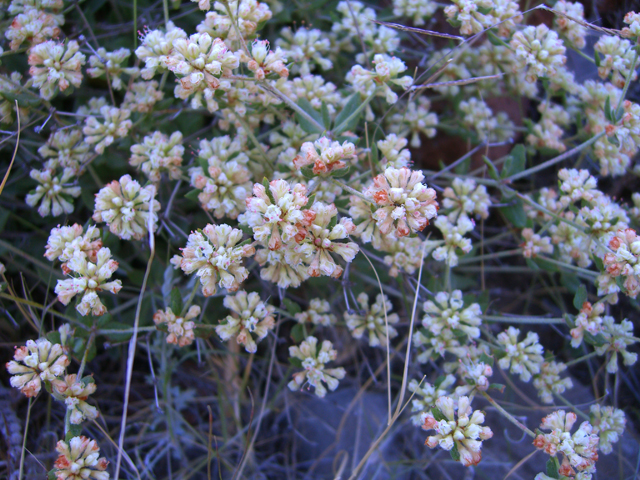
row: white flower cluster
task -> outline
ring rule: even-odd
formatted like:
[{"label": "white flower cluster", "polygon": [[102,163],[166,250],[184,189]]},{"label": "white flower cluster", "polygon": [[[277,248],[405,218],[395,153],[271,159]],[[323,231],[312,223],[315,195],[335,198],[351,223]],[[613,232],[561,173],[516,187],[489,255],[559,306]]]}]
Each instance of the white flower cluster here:
[{"label": "white flower cluster", "polygon": [[353,313],[347,312],[344,315],[346,323],[354,338],[361,338],[367,331],[369,345],[373,347],[380,346],[386,349],[387,341],[387,334],[389,339],[393,338],[397,336],[397,330],[391,325],[399,323],[399,317],[396,313],[388,314],[393,306],[387,296],[382,294],[378,294],[374,303],[369,307],[369,298],[367,294],[363,292],[357,296],[358,305],[360,308]]},{"label": "white flower cluster", "polygon": [[298,346],[291,346],[289,349],[290,357],[295,365],[305,369],[293,374],[293,378],[288,384],[289,389],[293,391],[300,390],[307,383],[311,386],[315,387],[315,394],[322,399],[327,393],[327,388],[332,391],[336,389],[341,379],[346,375],[345,369],[341,367],[335,368],[326,368],[326,364],[337,358],[337,352],[330,341],[324,340],[319,347],[317,337],[309,336]]}]

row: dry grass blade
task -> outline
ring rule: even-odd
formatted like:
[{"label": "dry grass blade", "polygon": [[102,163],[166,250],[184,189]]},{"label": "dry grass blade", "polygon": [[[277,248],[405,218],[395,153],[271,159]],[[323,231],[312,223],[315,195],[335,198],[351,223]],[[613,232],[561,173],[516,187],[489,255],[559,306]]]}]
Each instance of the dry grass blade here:
[{"label": "dry grass blade", "polygon": [[462,42],[465,42],[465,38],[460,36],[453,35],[429,30],[412,27],[405,26],[400,24],[380,21],[376,20],[371,20],[373,22],[386,27],[415,33],[443,38],[452,39]]},{"label": "dry grass blade", "polygon": [[544,5],[540,5],[532,9],[540,9],[548,11],[556,15],[564,17],[586,28],[602,33],[610,35],[618,36],[622,36],[621,30],[606,28],[597,26],[591,23],[589,23],[553,9]]},{"label": "dry grass blade", "polygon": [[[133,368],[142,303],[146,289],[147,282],[151,272],[151,268],[155,253],[155,240],[153,228],[153,202],[149,202],[149,211],[147,227],[149,234],[149,243],[150,251],[146,269],[142,284],[136,309],[132,336],[129,343],[124,400],[118,445],[118,453],[114,478],[119,478],[119,473],[123,452],[123,448],[127,417],[127,412],[133,372]],[[138,479],[140,477],[138,472]]]},{"label": "dry grass blade", "polygon": [[505,73],[495,74],[495,75],[475,77],[467,79],[456,80],[444,82],[431,83],[420,85],[415,85],[409,88],[410,91],[414,91],[423,89],[441,87],[452,86],[465,85],[475,83],[479,81],[501,78]]},{"label": "dry grass blade", "polygon": [[18,149],[20,140],[20,133],[21,129],[20,120],[20,114],[17,100],[15,100],[16,115],[17,119],[18,126],[16,142],[13,155],[10,163],[6,173],[0,186],[0,195],[1,195],[10,173],[15,159],[17,154]]}]

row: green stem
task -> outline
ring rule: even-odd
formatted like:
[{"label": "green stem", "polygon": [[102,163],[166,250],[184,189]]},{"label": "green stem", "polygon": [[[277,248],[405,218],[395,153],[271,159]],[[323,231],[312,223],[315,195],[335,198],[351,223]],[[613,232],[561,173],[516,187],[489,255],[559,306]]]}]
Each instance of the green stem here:
[{"label": "green stem", "polygon": [[378,89],[375,89],[358,107],[355,111],[350,114],[344,121],[342,121],[340,125],[335,126],[333,130],[339,134],[343,131],[345,127],[349,125],[349,123],[361,113],[371,101],[375,96],[378,92]]},{"label": "green stem", "polygon": [[529,316],[512,316],[490,315],[482,315],[481,318],[483,321],[496,322],[501,322],[517,324],[540,324],[544,325],[553,324],[566,324],[565,318],[553,318]]},{"label": "green stem", "polygon": [[570,361],[565,364],[567,367],[580,363],[598,355],[597,352],[594,351],[590,353],[573,360]]},{"label": "green stem", "polygon": [[560,155],[541,164],[522,171],[504,179],[503,183],[510,183],[521,178],[529,177],[538,172],[554,165],[578,153],[587,147],[594,143],[605,135],[604,131],[570,150]]},{"label": "green stem", "polygon": [[504,417],[523,431],[532,437],[536,439],[536,434],[528,428],[502,407],[490,396],[484,391],[479,391]]},{"label": "green stem", "polygon": [[261,88],[284,102],[298,114],[302,117],[308,122],[314,125],[319,132],[322,132],[326,129],[321,125],[312,117],[292,100],[287,96],[264,81],[258,83],[258,86]]},{"label": "green stem", "polygon": [[459,260],[458,264],[460,265],[465,264],[478,262],[478,261],[504,257],[516,255],[522,255],[522,248],[516,249],[476,256]]},{"label": "green stem", "polygon": [[344,190],[356,196],[357,196],[368,203],[376,205],[375,204],[375,202],[374,202],[370,199],[366,197],[360,192],[356,190],[342,182],[333,177],[329,177],[330,181]]},{"label": "green stem", "polygon": [[635,70],[636,63],[638,59],[638,50],[634,50],[634,56],[632,64],[626,79],[625,84],[616,109],[617,111],[621,107],[622,103],[623,103],[629,88],[633,74]]}]

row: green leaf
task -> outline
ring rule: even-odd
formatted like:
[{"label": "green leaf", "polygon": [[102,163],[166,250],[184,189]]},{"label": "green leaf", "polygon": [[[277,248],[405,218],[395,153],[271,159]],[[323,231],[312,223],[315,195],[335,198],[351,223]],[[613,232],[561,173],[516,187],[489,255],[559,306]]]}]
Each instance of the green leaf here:
[{"label": "green leaf", "polygon": [[276,205],[276,202],[271,191],[269,187],[269,180],[265,177],[263,177],[262,184],[262,185],[265,189],[265,192],[270,200],[272,204]]},{"label": "green leaf", "polygon": [[510,205],[502,207],[499,207],[499,209],[510,223],[515,227],[520,228],[526,227],[527,217],[523,207],[523,203],[521,199],[518,199]]},{"label": "green leaf", "polygon": [[176,286],[171,290],[170,297],[170,307],[174,314],[178,317],[181,313],[183,308],[183,300],[180,291]]},{"label": "green leaf", "polygon": [[302,362],[299,358],[295,357],[289,357],[289,359],[288,359],[290,364],[297,368],[302,368]]},{"label": "green leaf", "polygon": [[605,101],[604,110],[605,117],[610,123],[614,123],[614,119],[612,114],[610,97],[608,95]]},{"label": "green leaf", "polygon": [[353,129],[357,123],[358,118],[362,112],[362,107],[358,115],[353,115],[356,113],[363,103],[359,93],[355,93],[349,99],[342,110],[337,116],[334,123],[336,126],[332,132],[337,135],[345,131]]},{"label": "green leaf", "polygon": [[447,418],[438,407],[434,406],[431,408],[431,412],[436,421],[448,420],[447,419]]},{"label": "green leaf", "polygon": [[556,457],[550,457],[546,464],[546,475],[552,478],[558,479],[559,477],[558,465]]},{"label": "green leaf", "polygon": [[599,51],[594,51],[595,55],[595,63],[596,67],[600,67],[601,62],[601,58],[598,52]]},{"label": "green leaf", "polygon": [[298,323],[291,330],[291,334],[290,334],[295,343],[297,344],[301,343],[304,339],[305,337],[304,332],[304,328],[302,324]]},{"label": "green leaf", "polygon": [[47,476],[48,480],[56,480],[57,478],[56,472],[59,470],[55,468],[53,469],[51,469],[47,474]]},{"label": "green leaf", "polygon": [[316,198],[316,194],[315,193],[308,197],[307,206],[313,206],[313,205],[315,202]]},{"label": "green leaf", "polygon": [[506,386],[503,384],[495,383],[493,383],[489,385],[489,389],[492,389],[497,390],[501,393],[503,393]]},{"label": "green leaf", "polygon": [[291,300],[287,298],[283,298],[283,303],[288,313],[290,313],[292,316],[296,314],[301,312],[301,309],[299,305]]},{"label": "green leaf", "polygon": [[301,168],[301,172],[305,179],[310,180],[316,177],[316,176],[313,172],[313,168],[310,164]]},{"label": "green leaf", "polygon": [[494,179],[495,180],[500,180],[500,177],[498,172],[495,166],[491,160],[487,157],[483,155],[483,160],[486,165],[487,165],[490,177]]},{"label": "green leaf", "polygon": [[460,461],[460,454],[456,444],[455,445],[455,441],[453,447],[450,451],[450,454],[452,459],[457,462]]},{"label": "green leaf", "polygon": [[82,432],[82,427],[81,425],[77,425],[70,423],[69,425],[69,429],[65,436],[65,442],[69,442],[72,438],[80,436]]},{"label": "green leaf", "polygon": [[582,310],[581,309],[584,303],[587,299],[587,293],[586,288],[584,284],[581,284],[576,293],[573,299],[573,303],[574,307],[578,310]]},{"label": "green leaf", "polygon": [[323,124],[326,130],[329,130],[331,126],[331,121],[329,115],[328,109],[324,101],[321,104],[321,111],[323,122]]},{"label": "green leaf", "polygon": [[195,189],[197,190],[192,190],[185,194],[184,197],[185,198],[189,200],[195,201],[199,201],[198,198],[198,197],[201,192],[201,190],[199,190]]},{"label": "green leaf", "polygon": [[494,358],[490,356],[483,352],[480,356],[479,359],[479,361],[487,365],[492,366],[493,366],[494,362]]},{"label": "green leaf", "polygon": [[311,134],[316,133],[322,133],[322,129],[318,126],[323,124],[323,119],[321,114],[315,110],[307,99],[301,98],[296,102],[298,106],[314,120],[316,121],[318,125],[315,124],[299,114],[300,113],[296,113],[296,120],[304,131]]},{"label": "green leaf", "polygon": [[517,174],[521,172],[525,169],[526,163],[526,151],[523,145],[519,144],[512,149],[510,154],[507,158],[504,164],[501,174],[501,178],[507,178],[513,175]]},{"label": "green leaf", "polygon": [[349,174],[350,172],[350,166],[347,166],[347,167],[335,170],[333,170],[330,174],[330,176],[338,178],[343,177]]}]

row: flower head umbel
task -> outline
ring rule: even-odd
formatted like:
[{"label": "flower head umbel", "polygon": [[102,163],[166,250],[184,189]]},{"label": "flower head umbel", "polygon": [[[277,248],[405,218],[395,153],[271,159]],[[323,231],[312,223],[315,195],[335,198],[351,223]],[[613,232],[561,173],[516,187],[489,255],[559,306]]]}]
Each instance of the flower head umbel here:
[{"label": "flower head umbel", "polygon": [[615,235],[609,242],[609,247],[613,252],[606,253],[604,257],[604,265],[608,275],[615,278],[619,276],[624,277],[624,287],[628,296],[635,299],[640,291],[640,238],[633,229],[618,230]]},{"label": "flower head umbel", "polygon": [[626,423],[625,413],[621,410],[610,406],[602,406],[595,404],[590,407],[590,422],[593,426],[593,433],[598,434],[599,438],[599,448],[604,454],[608,454],[612,452],[612,444],[617,442],[624,431]]},{"label": "flower head umbel", "polygon": [[307,383],[311,386],[315,387],[315,394],[322,399],[327,393],[327,388],[332,391],[336,389],[340,381],[346,374],[345,369],[341,367],[335,368],[326,368],[326,364],[336,359],[337,353],[330,341],[324,340],[319,348],[317,338],[309,336],[298,346],[293,346],[289,347],[290,360],[296,366],[304,368],[305,369],[294,374],[292,379],[288,385],[289,389],[293,391],[301,389]]},{"label": "flower head umbel", "polygon": [[336,141],[332,141],[326,137],[322,137],[314,142],[306,142],[302,145],[300,154],[295,157],[293,161],[294,166],[299,169],[308,165],[313,165],[312,171],[316,175],[326,175],[337,169],[342,169],[348,166],[347,161],[350,162],[355,156],[355,145],[345,140],[342,145]]},{"label": "flower head umbel", "polygon": [[223,302],[225,307],[231,310],[232,314],[227,316],[216,328],[216,332],[224,342],[234,337],[239,345],[244,345],[247,352],[252,353],[257,352],[257,343],[266,337],[268,333],[275,325],[273,314],[275,307],[261,301],[259,294],[254,292],[239,291],[236,295],[226,295]]},{"label": "flower head umbel", "polygon": [[202,140],[199,145],[198,158],[200,166],[190,168],[189,173],[192,186],[201,191],[197,196],[204,210],[211,211],[216,218],[227,216],[234,219],[245,210],[246,200],[250,193],[251,187],[251,174],[247,166],[249,158],[242,150],[243,137],[238,136],[232,141],[230,136],[226,135],[209,140]]},{"label": "flower head umbel", "polygon": [[154,131],[151,135],[145,136],[141,144],[135,144],[130,147],[131,154],[130,163],[132,166],[141,167],[141,170],[146,174],[150,181],[157,183],[161,180],[161,174],[166,172],[168,177],[173,180],[179,179],[181,174],[180,168],[183,160],[184,148],[182,144],[182,133],[177,131],[168,136],[158,131]]},{"label": "flower head umbel", "polygon": [[109,462],[104,458],[99,456],[99,448],[95,440],[91,440],[83,436],[71,438],[68,443],[62,440],[58,441],[56,449],[59,455],[54,464],[54,473],[56,480],[107,480],[110,478],[109,473],[105,471]]},{"label": "flower head umbel", "polygon": [[44,256],[50,261],[58,260],[62,262],[62,269],[68,274],[66,263],[72,258],[76,251],[80,251],[87,255],[90,261],[95,262],[97,257],[98,252],[102,246],[102,242],[99,229],[93,225],[89,226],[85,233],[82,226],[78,224],[70,226],[59,226],[51,230],[47,243]]},{"label": "flower head umbel", "polygon": [[331,48],[331,40],[325,36],[323,38],[323,32],[317,29],[309,29],[302,27],[297,28],[294,33],[290,27],[284,27],[280,33],[281,37],[277,41],[277,45],[282,48],[290,61],[293,62],[292,72],[302,76],[307,75],[318,66],[323,70],[328,70],[334,65],[328,58]]},{"label": "flower head umbel", "polygon": [[131,111],[123,108],[121,109],[104,105],[99,109],[100,115],[103,119],[103,123],[100,123],[96,116],[90,115],[85,121],[85,125],[82,132],[86,135],[85,141],[89,144],[96,144],[94,148],[95,152],[99,154],[103,153],[105,148],[113,143],[116,138],[124,138],[133,124],[129,119]]},{"label": "flower head umbel", "polygon": [[[439,446],[445,450],[452,452],[452,458],[459,461],[465,466],[477,465],[482,458],[481,451],[482,441],[492,438],[493,433],[488,426],[481,426],[485,418],[483,412],[478,410],[473,411],[468,397],[463,396],[458,399],[456,408],[454,398],[443,396],[436,400],[433,412],[428,412],[424,417],[423,430],[435,430],[436,434],[428,437],[425,444],[431,448]],[[434,415],[434,411],[438,418]]]},{"label": "flower head umbel", "polygon": [[247,56],[243,50],[239,50],[236,55],[243,63],[247,63],[247,67],[254,73],[254,77],[259,80],[263,80],[265,76],[274,73],[284,78],[288,77],[289,71],[285,65],[287,61],[285,52],[278,46],[275,50],[270,50],[269,42],[266,40],[255,40],[252,45],[251,50],[251,57]]},{"label": "flower head umbel", "polygon": [[255,257],[261,268],[259,276],[263,279],[277,284],[279,288],[299,287],[302,282],[309,278],[308,267],[306,263],[307,252],[300,251],[299,246],[294,243],[289,244],[284,244],[283,247],[277,250],[271,250],[268,248],[261,248],[257,250]]},{"label": "flower head umbel", "polygon": [[308,309],[302,312],[295,313],[295,319],[301,323],[306,323],[308,322],[314,325],[330,326],[335,323],[336,319],[335,315],[332,314],[329,302],[319,298],[315,298],[310,300]]},{"label": "flower head umbel", "polygon": [[408,385],[408,390],[414,393],[411,412],[419,412],[411,417],[412,423],[417,426],[421,426],[424,422],[424,418],[427,413],[435,404],[438,398],[445,396],[450,392],[450,388],[457,382],[455,376],[449,374],[440,378],[432,385],[424,379],[421,383],[414,379],[411,380]]},{"label": "flower head umbel", "polygon": [[68,214],[73,212],[74,207],[71,199],[79,196],[82,189],[78,186],[73,186],[71,182],[76,176],[74,170],[70,168],[65,168],[59,175],[53,170],[31,170],[30,177],[40,183],[35,189],[27,195],[25,201],[29,206],[34,207],[40,202],[38,209],[40,216],[45,217],[51,213],[54,216],[58,216],[64,213]]},{"label": "flower head umbel", "polygon": [[232,70],[239,66],[239,59],[233,52],[229,51],[223,40],[219,38],[212,38],[207,32],[194,34],[187,38],[182,37],[173,40],[173,49],[163,59],[164,65],[178,76],[181,89],[180,98],[186,98],[193,93],[206,88],[215,89],[220,87],[220,77],[231,75]]},{"label": "flower head umbel", "polygon": [[[603,35],[594,46],[594,50],[599,53],[600,59],[598,70],[600,78],[606,79],[612,74],[612,83],[619,88],[624,88],[626,79],[630,72],[634,58],[634,47],[628,40],[615,36]],[[631,77],[631,81],[637,80],[637,72],[634,70]]]},{"label": "flower head umbel", "polygon": [[518,341],[520,330],[514,327],[510,327],[506,330],[497,336],[498,343],[504,350],[506,355],[499,359],[498,364],[505,370],[510,368],[511,373],[519,374],[522,381],[527,382],[531,379],[532,374],[538,374],[544,360],[542,356],[543,348],[539,343],[539,338],[537,334],[529,331],[523,341]]},{"label": "flower head umbel", "polygon": [[78,380],[76,374],[70,374],[61,379],[56,379],[52,381],[54,396],[63,401],[64,401],[70,414],[69,418],[71,423],[77,425],[81,424],[85,420],[93,420],[98,417],[98,413],[97,409],[86,402],[89,396],[95,392],[97,387],[90,376],[85,378],[92,380]]},{"label": "flower head umbel", "polygon": [[510,43],[511,48],[515,50],[516,60],[513,67],[514,73],[523,69],[526,71],[526,81],[533,82],[539,77],[553,77],[556,73],[558,68],[562,66],[566,62],[566,58],[564,54],[566,50],[561,39],[559,39],[557,33],[550,30],[544,23],[537,26],[528,26],[514,34]]},{"label": "flower head umbel", "polygon": [[[17,14],[5,32],[5,36],[10,42],[10,46],[11,50],[17,50],[23,42],[27,41],[32,45],[37,45],[51,38],[57,37],[60,33],[60,25],[64,24],[64,17],[61,15],[54,15],[33,6],[26,6],[21,12]],[[10,4],[14,5],[15,1]]]},{"label": "flower head umbel", "polygon": [[580,311],[574,320],[575,326],[570,330],[571,338],[572,336],[571,345],[574,348],[578,348],[583,340],[585,331],[594,336],[600,333],[603,321],[602,315],[605,309],[604,303],[597,303],[593,305],[589,302],[584,302]]},{"label": "flower head umbel", "polygon": [[435,295],[434,301],[428,300],[423,304],[423,308],[425,315],[422,320],[422,325],[434,335],[440,335],[443,330],[457,330],[462,332],[470,338],[478,338],[480,335],[479,327],[482,322],[480,316],[482,313],[479,303],[472,303],[465,308],[461,290],[455,290],[450,294],[446,292],[440,292]]},{"label": "flower head umbel", "polygon": [[295,242],[295,238],[299,235],[303,218],[302,208],[307,205],[306,188],[303,184],[296,184],[292,187],[284,180],[274,180],[266,184],[254,184],[252,197],[246,199],[247,212],[240,217],[240,223],[250,226],[254,233],[254,239],[264,244],[271,250],[279,250],[286,243]]},{"label": "flower head umbel", "polygon": [[179,39],[186,39],[187,35],[185,31],[175,26],[173,22],[169,21],[166,25],[166,32],[159,30],[147,30],[143,33],[140,33],[141,40],[141,44],[135,51],[136,56],[145,63],[145,67],[141,71],[141,77],[149,81],[156,73],[166,71],[166,61],[169,55],[172,53],[174,42]]},{"label": "flower head umbel", "polygon": [[534,387],[538,390],[538,394],[543,402],[549,404],[553,403],[553,394],[562,394],[567,389],[573,386],[571,378],[561,378],[560,374],[567,369],[566,365],[561,362],[550,361],[542,364],[540,373],[535,376],[533,382]]},{"label": "flower head umbel", "polygon": [[313,277],[324,275],[339,279],[344,269],[335,262],[333,255],[338,255],[346,262],[352,262],[359,249],[358,245],[353,242],[339,242],[347,238],[356,229],[350,218],[343,217],[336,223],[334,219],[337,215],[337,209],[334,204],[327,205],[321,202],[317,202],[309,209],[304,211],[304,231],[300,236],[301,244],[296,247],[296,251],[302,253],[310,262],[308,270],[308,274]]},{"label": "flower head umbel", "polygon": [[387,341],[387,323],[388,325],[388,337],[393,338],[397,336],[397,331],[391,325],[399,322],[399,316],[395,313],[386,315],[391,311],[393,306],[387,296],[382,294],[378,294],[374,303],[369,307],[369,296],[365,293],[360,293],[357,298],[358,305],[360,308],[352,313],[346,312],[344,315],[347,326],[355,338],[361,338],[368,331],[368,341],[371,347],[383,345],[386,349]]},{"label": "flower head umbel", "polygon": [[25,345],[15,349],[14,359],[6,364],[6,368],[11,376],[10,383],[12,387],[17,388],[27,397],[34,397],[40,392],[42,381],[52,381],[63,375],[70,362],[61,344],[54,344],[43,338],[34,341],[29,339]]},{"label": "flower head umbel", "polygon": [[435,190],[421,183],[425,176],[419,171],[413,171],[405,167],[398,169],[390,167],[373,179],[373,184],[364,191],[365,196],[375,202],[377,208],[374,214],[377,224],[381,232],[386,235],[393,230],[399,238],[423,230],[431,219],[437,215],[438,205]]},{"label": "flower head umbel", "polygon": [[633,335],[633,323],[626,319],[619,323],[616,323],[613,317],[606,315],[603,319],[602,328],[600,332],[603,343],[596,346],[595,349],[598,355],[610,354],[606,368],[607,372],[614,374],[618,371],[618,352],[622,356],[624,365],[630,366],[636,363],[638,357],[637,353],[628,351],[628,347],[636,343],[637,339]]},{"label": "flower head umbel", "polygon": [[443,193],[443,207],[448,210],[448,214],[454,222],[460,215],[475,215],[483,219],[488,218],[489,214],[488,210],[491,205],[491,201],[484,185],[477,185],[474,180],[467,178],[468,179],[455,178],[452,183],[451,187],[446,187]]},{"label": "flower head umbel", "polygon": [[154,314],[153,319],[154,323],[158,326],[165,325],[167,329],[168,335],[166,339],[167,343],[175,344],[181,347],[189,345],[194,342],[195,336],[194,331],[195,323],[193,319],[199,316],[201,311],[200,307],[196,305],[192,305],[183,317],[178,316],[180,312],[176,315],[169,306],[164,310],[159,310]]},{"label": "flower head umbel", "polygon": [[575,469],[589,473],[595,471],[595,463],[598,458],[597,448],[598,444],[598,435],[593,432],[593,426],[588,422],[583,422],[577,431],[571,434],[571,430],[577,419],[577,414],[561,410],[552,413],[543,418],[540,429],[550,431],[550,433],[537,435],[533,443],[538,448],[543,450],[552,457],[561,452],[563,458],[559,474],[573,477],[576,473]]},{"label": "flower head umbel", "polygon": [[89,157],[89,145],[84,142],[84,138],[82,132],[78,129],[63,129],[53,132],[48,138],[47,143],[39,148],[38,152],[42,157],[48,159],[45,164],[45,168],[53,170],[59,167],[68,168],[75,172],[79,170],[81,166]]},{"label": "flower head umbel", "polygon": [[112,259],[110,249],[103,247],[97,253],[95,262],[91,262],[83,251],[75,251],[72,257],[67,263],[68,274],[73,278],[58,280],[55,290],[59,301],[66,306],[75,295],[83,295],[80,301],[76,306],[76,310],[83,316],[89,313],[96,316],[103,315],[107,310],[98,297],[98,292],[108,291],[115,295],[121,290],[121,280],[107,281],[118,268],[118,262]]},{"label": "flower head umbel", "polygon": [[539,253],[552,253],[554,248],[551,242],[551,237],[546,236],[542,237],[538,234],[534,234],[533,229],[529,228],[522,229],[522,236],[525,241],[520,245],[523,250],[523,256],[526,258],[533,258],[537,257]]},{"label": "flower head umbel", "polygon": [[378,89],[377,96],[384,97],[388,104],[392,104],[396,103],[398,99],[398,95],[392,90],[391,86],[398,86],[406,90],[413,82],[412,76],[405,76],[399,77],[400,73],[404,72],[407,68],[403,61],[397,58],[384,54],[375,54],[373,62],[375,66],[374,70],[368,70],[359,65],[353,66],[346,77],[346,81],[352,85],[354,90],[364,96],[370,96]]},{"label": "flower head umbel", "polygon": [[121,177],[119,181],[114,180],[96,194],[95,211],[92,219],[97,222],[105,222],[112,233],[123,239],[130,239],[141,240],[148,232],[149,223],[154,232],[156,228],[157,213],[160,209],[160,204],[154,199],[156,191],[154,186],[141,187],[139,183],[133,179],[128,174]]},{"label": "flower head umbel", "polygon": [[131,54],[131,51],[125,48],[121,48],[111,52],[107,52],[105,48],[101,47],[96,51],[97,55],[90,55],[89,62],[91,67],[87,69],[88,75],[93,78],[100,77],[106,73],[113,89],[116,90],[121,90],[125,85],[120,77],[123,73],[132,76],[137,76],[139,70],[134,67],[130,68],[120,65],[127,60]]},{"label": "flower head umbel", "polygon": [[30,67],[29,71],[33,78],[33,87],[40,87],[40,95],[44,100],[49,100],[55,96],[58,91],[64,91],[71,86],[78,87],[82,80],[81,66],[85,64],[85,56],[79,52],[79,44],[73,40],[65,44],[51,40],[35,46],[30,50],[28,59]]},{"label": "flower head umbel", "polygon": [[242,264],[242,259],[255,254],[255,249],[250,245],[239,246],[238,244],[242,238],[242,231],[231,227],[225,224],[219,225],[208,224],[204,229],[193,232],[189,235],[186,247],[182,249],[182,256],[175,256],[172,260],[173,264],[180,267],[187,274],[196,273],[201,282],[203,295],[210,296],[216,293],[218,285],[232,292],[237,290],[242,282],[248,277],[248,271]]},{"label": "flower head umbel", "polygon": [[[389,127],[391,131],[403,137],[407,137],[411,134],[410,146],[416,148],[421,146],[420,133],[428,138],[433,138],[436,134],[436,127],[438,123],[438,117],[436,113],[430,111],[431,104],[428,98],[421,96],[413,101],[408,102],[406,110],[395,113],[389,117]],[[398,167],[398,165],[393,166]]]}]

